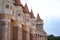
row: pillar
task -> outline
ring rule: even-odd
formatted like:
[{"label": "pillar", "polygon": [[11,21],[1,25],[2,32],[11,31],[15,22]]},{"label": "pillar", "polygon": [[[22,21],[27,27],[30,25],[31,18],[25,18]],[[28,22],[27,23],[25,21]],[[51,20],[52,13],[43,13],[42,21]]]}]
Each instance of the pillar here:
[{"label": "pillar", "polygon": [[37,34],[33,33],[33,40],[36,40],[36,35]]},{"label": "pillar", "polygon": [[11,19],[11,27],[10,32],[11,30],[10,35],[10,40],[18,40],[18,29],[19,29],[16,21]]},{"label": "pillar", "polygon": [[18,26],[18,40],[22,40],[22,25],[20,23]]},{"label": "pillar", "polygon": [[36,40],[36,35],[35,30],[31,29],[30,30],[30,40]]},{"label": "pillar", "polygon": [[0,40],[9,40],[10,38],[10,20],[8,19],[0,19]]},{"label": "pillar", "polygon": [[24,30],[23,33],[23,40],[30,40],[30,35],[29,31]]},{"label": "pillar", "polygon": [[30,40],[33,40],[33,35],[30,31]]},{"label": "pillar", "polygon": [[23,36],[22,40],[30,40],[30,35],[29,28],[26,28],[25,26],[21,29],[23,30],[22,33],[22,38]]},{"label": "pillar", "polygon": [[27,31],[26,40],[30,40],[30,33],[28,28]]}]

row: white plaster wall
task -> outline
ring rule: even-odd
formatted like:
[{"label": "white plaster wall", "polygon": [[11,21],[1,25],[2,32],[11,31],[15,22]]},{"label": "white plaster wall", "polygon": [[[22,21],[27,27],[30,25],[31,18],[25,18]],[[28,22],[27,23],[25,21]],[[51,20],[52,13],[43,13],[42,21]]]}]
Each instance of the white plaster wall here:
[{"label": "white plaster wall", "polygon": [[[20,6],[14,6],[13,4],[13,9],[14,13],[13,14],[16,20],[21,21],[23,21],[23,16],[24,16],[22,7]],[[20,16],[18,16],[18,13],[20,13]]]},{"label": "white plaster wall", "polygon": [[[31,26],[31,21],[30,14],[29,13],[25,13],[26,17],[25,22],[27,23],[25,24]],[[28,18],[28,22],[27,20]]]},{"label": "white plaster wall", "polygon": [[3,6],[2,2],[3,4],[3,0],[0,0],[0,13],[2,13],[2,11],[3,7],[1,6]]},{"label": "white plaster wall", "polygon": [[12,0],[0,0],[0,13],[8,13],[6,14],[11,13],[12,13],[12,10],[10,9],[6,9],[6,7],[5,7],[7,3],[11,6],[12,4]]},{"label": "white plaster wall", "polygon": [[20,6],[16,6],[16,10],[18,11],[19,9],[22,13],[23,12],[23,8]]},{"label": "white plaster wall", "polygon": [[35,18],[31,18],[32,26],[33,29],[36,29],[36,19]]}]

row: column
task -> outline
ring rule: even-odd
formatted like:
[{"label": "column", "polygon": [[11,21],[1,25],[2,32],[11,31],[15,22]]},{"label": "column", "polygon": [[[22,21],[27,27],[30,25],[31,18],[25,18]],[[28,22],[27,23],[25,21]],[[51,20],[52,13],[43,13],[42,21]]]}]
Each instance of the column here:
[{"label": "column", "polygon": [[27,31],[26,40],[30,40],[30,33],[28,28]]},{"label": "column", "polygon": [[1,37],[0,35],[0,40],[9,40],[10,36],[9,38],[10,34],[9,35],[10,31],[10,20],[8,19],[2,19],[0,20],[0,24],[1,28],[0,26],[0,31],[1,35],[0,33]]},{"label": "column", "polygon": [[30,40],[36,40],[36,35],[35,30],[31,29],[30,30]]},{"label": "column", "polygon": [[10,22],[6,22],[5,27],[4,26],[5,32],[4,31],[5,34],[5,38],[4,36],[5,40],[10,40]]},{"label": "column", "polygon": [[18,40],[22,40],[22,27],[20,23],[18,26]]},{"label": "column", "polygon": [[0,40],[5,40],[4,37],[4,25],[5,25],[4,21],[0,21]]},{"label": "column", "polygon": [[21,39],[26,40],[30,40],[30,33],[28,28],[24,28],[23,31],[22,35],[23,33],[22,37],[24,38]]},{"label": "column", "polygon": [[12,31],[13,35],[13,39],[11,40],[18,40],[18,26],[13,26],[13,33]]},{"label": "column", "polygon": [[30,31],[30,40],[33,40],[33,35]]},{"label": "column", "polygon": [[36,35],[37,34],[33,33],[33,40],[36,40]]},{"label": "column", "polygon": [[26,37],[27,33],[24,29],[22,32],[22,39],[25,40],[26,40]]}]

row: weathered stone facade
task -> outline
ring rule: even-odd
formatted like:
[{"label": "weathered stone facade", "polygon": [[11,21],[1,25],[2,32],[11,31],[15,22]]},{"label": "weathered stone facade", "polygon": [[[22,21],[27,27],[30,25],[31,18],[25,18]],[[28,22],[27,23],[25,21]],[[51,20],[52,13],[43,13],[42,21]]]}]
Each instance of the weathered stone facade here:
[{"label": "weathered stone facade", "polygon": [[37,18],[36,17],[35,19],[32,9],[30,13],[27,5],[26,3],[25,6],[22,5],[20,1],[21,0],[0,0],[0,40],[47,40],[47,35],[45,31],[43,29],[43,21],[40,17],[38,13]]}]

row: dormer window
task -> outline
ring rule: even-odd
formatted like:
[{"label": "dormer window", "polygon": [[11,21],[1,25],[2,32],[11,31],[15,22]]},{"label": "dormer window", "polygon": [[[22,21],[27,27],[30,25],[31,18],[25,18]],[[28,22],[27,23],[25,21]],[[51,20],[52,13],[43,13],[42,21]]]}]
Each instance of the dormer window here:
[{"label": "dormer window", "polygon": [[9,8],[9,6],[10,5],[6,4],[6,8]]}]

